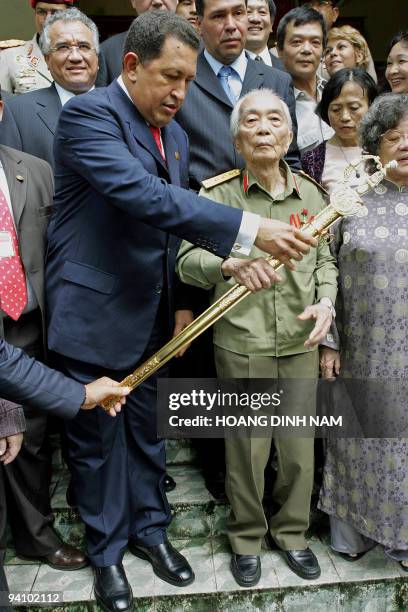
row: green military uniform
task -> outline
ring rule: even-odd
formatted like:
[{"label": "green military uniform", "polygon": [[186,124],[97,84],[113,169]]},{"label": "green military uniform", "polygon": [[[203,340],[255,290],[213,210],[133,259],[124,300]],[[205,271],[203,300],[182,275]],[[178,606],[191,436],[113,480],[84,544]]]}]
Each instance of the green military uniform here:
[{"label": "green military uniform", "polygon": [[18,94],[24,93],[42,88],[49,87],[53,80],[48,68],[44,57],[38,45],[36,33],[30,41],[6,41],[0,42],[0,85],[3,90]]},{"label": "green military uniform", "polygon": [[[318,350],[308,349],[303,345],[314,325],[314,321],[301,322],[296,318],[306,307],[326,297],[335,302],[337,290],[337,267],[326,242],[319,242],[318,246],[296,264],[296,271],[281,270],[282,282],[252,295],[229,311],[214,326],[215,358],[218,376],[224,378],[318,379]],[[227,492],[231,505],[231,512],[228,523],[228,534],[233,552],[240,554],[259,554],[262,540],[268,528],[262,505],[264,489],[264,470],[270,455],[271,438],[226,438]],[[307,547],[304,535],[309,523],[310,501],[313,479],[313,438],[286,437],[275,440],[278,466],[278,473],[272,496],[281,509],[270,519],[269,527],[272,537],[283,550],[303,549]],[[307,175],[293,175],[286,163],[280,162],[286,173],[286,188],[280,196],[274,198],[260,186],[254,176],[247,171],[231,172],[225,180],[222,176],[205,182],[200,194],[219,202],[269,218],[287,222],[305,219],[317,214],[326,206],[324,194]],[[212,290],[212,301],[216,300],[236,282],[232,279],[225,280],[221,271],[222,260],[214,255],[183,241],[178,257],[178,273],[183,282]],[[315,410],[315,387],[311,384],[309,392],[299,397],[295,385],[291,385],[285,398],[286,404],[298,402],[302,408],[302,414],[313,414]],[[248,258],[264,256],[262,252],[254,246]]]}]

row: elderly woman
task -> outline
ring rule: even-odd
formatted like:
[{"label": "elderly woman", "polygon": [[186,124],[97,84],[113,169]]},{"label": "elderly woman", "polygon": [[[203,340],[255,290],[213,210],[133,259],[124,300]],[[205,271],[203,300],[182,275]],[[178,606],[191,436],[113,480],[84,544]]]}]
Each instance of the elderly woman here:
[{"label": "elderly woman", "polygon": [[[325,63],[327,71],[330,77],[338,71],[344,68],[354,68],[359,67],[366,71],[370,72],[369,68],[370,62],[370,52],[366,41],[359,31],[349,25],[345,25],[341,27],[331,29],[328,34],[328,40],[325,52]],[[377,81],[375,69],[371,75],[374,80]]]},{"label": "elderly woman", "polygon": [[390,44],[385,75],[391,89],[393,93],[408,93],[408,31],[402,31],[393,38]]},{"label": "elderly woman", "polygon": [[[365,196],[362,214],[345,218],[338,224],[334,249],[337,255],[340,275],[338,320],[341,353],[330,348],[322,348],[321,363],[323,377],[330,378],[340,373],[345,377],[364,382],[360,406],[354,401],[354,407],[360,419],[364,416],[361,408],[374,391],[378,436],[394,427],[399,417],[402,436],[406,421],[407,396],[401,390],[408,373],[408,308],[406,299],[408,247],[408,95],[386,94],[375,101],[361,123],[360,129],[362,146],[368,153],[379,155],[383,164],[393,160],[398,162],[397,168],[389,172],[385,181]],[[332,439],[329,444],[320,499],[320,508],[330,515],[332,547],[348,560],[356,560],[377,543],[383,545],[386,554],[408,571],[408,440],[403,438]]]},{"label": "elderly woman", "polygon": [[[211,290],[213,300],[217,299],[236,282],[246,285],[251,291],[266,289],[237,305],[216,324],[214,330],[215,358],[218,376],[222,378],[242,378],[309,379],[313,382],[300,394],[295,379],[285,393],[286,407],[307,416],[315,412],[315,383],[318,373],[318,364],[316,344],[331,320],[336,292],[337,267],[326,243],[320,244],[290,270],[282,271],[283,282],[276,286],[271,284],[277,280],[276,274],[261,256],[261,252],[255,247],[248,258],[231,257],[225,261],[184,241],[179,254],[178,267],[179,275],[184,282]],[[281,509],[268,522],[263,509],[264,473],[270,454],[272,439],[255,437],[226,438],[226,488],[231,507],[228,525],[228,535],[233,553],[231,567],[235,579],[241,586],[252,586],[259,581],[261,574],[260,553],[262,539],[268,532],[283,553],[290,568],[304,579],[315,579],[321,574],[318,561],[306,543],[305,532],[309,523],[310,502],[313,480],[313,438],[288,437],[274,440],[277,453],[278,471],[272,495]],[[222,203],[284,222],[299,225],[311,215],[316,215],[326,204],[323,194],[307,177],[295,176],[283,160],[292,138],[290,115],[286,104],[270,90],[259,90],[245,95],[234,108],[231,118],[231,130],[236,149],[245,159],[247,168],[226,173],[204,182],[202,193]]]},{"label": "elderly woman", "polygon": [[361,167],[357,170],[355,166],[359,162],[362,152],[358,139],[358,126],[377,94],[377,89],[375,83],[368,73],[359,68],[340,70],[333,75],[325,86],[322,94],[322,98],[316,110],[317,114],[332,127],[335,133],[328,141],[322,143],[312,151],[305,153],[302,157],[302,169],[323,186],[330,193],[338,183],[347,179],[351,187],[365,179],[365,174]]}]

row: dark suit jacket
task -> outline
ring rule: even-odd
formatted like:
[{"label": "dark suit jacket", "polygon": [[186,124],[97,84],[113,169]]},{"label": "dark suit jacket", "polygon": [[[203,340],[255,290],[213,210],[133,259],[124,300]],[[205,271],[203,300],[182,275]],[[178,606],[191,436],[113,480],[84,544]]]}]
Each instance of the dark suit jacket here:
[{"label": "dark suit jacket", "polygon": [[99,69],[96,81],[96,86],[99,87],[108,85],[122,73],[122,64],[123,48],[127,33],[127,31],[114,35],[103,42],[100,47],[99,62]]},{"label": "dark suit jacket", "polygon": [[273,53],[269,52],[271,57],[272,65],[273,68],[281,70],[285,72],[287,72],[284,64],[282,60],[274,55]]},{"label": "dark suit jacket", "polygon": [[[29,279],[42,313],[44,338],[45,337],[44,263],[46,244],[46,234],[49,217],[52,211],[53,197],[53,177],[51,167],[44,161],[22,152],[0,145],[0,158],[6,175],[17,231],[20,253],[26,274]],[[0,335],[3,336],[3,320],[5,316],[0,310]],[[19,346],[25,346],[26,338],[22,338],[18,342]],[[23,180],[16,178],[21,176]]]},{"label": "dark suit jacket", "polygon": [[4,103],[3,114],[0,125],[0,144],[3,144],[21,150],[21,141],[18,129],[13,116],[9,109],[9,104],[16,96],[5,91],[0,92]]},{"label": "dark suit jacket", "polygon": [[[74,418],[85,398],[84,386],[56,371],[50,369],[40,362],[30,357],[25,353],[9,344],[0,337],[0,396],[16,402],[25,403],[63,418]],[[18,429],[13,432],[22,431],[22,419],[11,406],[7,407],[0,399],[0,438],[11,434],[11,428],[17,426],[16,419],[18,419]]]},{"label": "dark suit jacket", "polygon": [[[190,84],[186,99],[176,119],[188,134],[190,145],[190,186],[198,190],[202,180],[232,169],[245,166],[243,160],[237,153],[230,134],[229,125],[232,105],[202,51],[198,56],[196,79]],[[300,158],[296,142],[297,127],[294,95],[290,75],[267,66],[262,62],[249,59],[241,93],[241,97],[250,90],[268,87],[272,89],[283,98],[289,107],[294,127],[294,139],[285,159],[293,169],[300,169]]]},{"label": "dark suit jacket", "polygon": [[14,140],[9,127],[0,125],[0,144],[6,144],[42,159],[53,165],[53,139],[62,106],[54,84],[49,87],[22,94],[6,101],[5,105],[12,116],[19,136]]},{"label": "dark suit jacket", "polygon": [[115,370],[132,368],[143,353],[151,334],[163,290],[172,298],[175,260],[179,242],[171,233],[224,257],[230,253],[242,219],[242,211],[220,205],[180,188],[188,183],[188,148],[186,134],[175,121],[162,129],[167,165],[163,160],[147,124],[116,80],[107,88],[100,88],[81,96],[81,100],[72,99],[63,107],[55,138],[56,182],[55,213],[50,228],[47,266],[48,338],[50,349],[69,357]]}]

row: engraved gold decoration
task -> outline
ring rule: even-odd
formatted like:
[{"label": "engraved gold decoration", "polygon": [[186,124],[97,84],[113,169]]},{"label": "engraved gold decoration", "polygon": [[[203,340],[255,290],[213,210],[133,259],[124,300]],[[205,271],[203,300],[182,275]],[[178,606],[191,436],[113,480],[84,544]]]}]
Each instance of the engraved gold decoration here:
[{"label": "engraved gold decoration", "polygon": [[[121,381],[121,386],[128,386],[133,390],[157,370],[164,365],[182,349],[189,344],[211,326],[227,312],[252,293],[245,286],[237,284],[230,289],[177,335],[166,344],[148,360],[142,364],[131,374]],[[387,169],[397,166],[394,160],[383,167],[378,157],[368,155],[362,157],[362,163],[369,159],[373,159],[378,170],[366,179],[366,183],[354,188],[342,185],[331,194],[328,206],[302,227],[301,231],[319,239],[326,239],[330,227],[341,217],[357,214],[362,204],[359,196],[371,190],[382,181],[386,175]],[[111,397],[101,403],[102,408],[107,411],[117,403],[117,399]],[[276,271],[284,265],[272,256],[265,258]]]}]

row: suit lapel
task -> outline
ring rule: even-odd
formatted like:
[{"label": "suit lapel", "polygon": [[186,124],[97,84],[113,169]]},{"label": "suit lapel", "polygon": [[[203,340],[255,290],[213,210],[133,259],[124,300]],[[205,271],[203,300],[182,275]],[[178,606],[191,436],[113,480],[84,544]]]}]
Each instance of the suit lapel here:
[{"label": "suit lapel", "polygon": [[20,219],[26,203],[27,197],[27,187],[28,173],[27,168],[19,157],[18,155],[18,151],[15,151],[15,157],[12,155],[2,147],[0,147],[0,157],[5,173],[10,194],[11,203],[16,227],[19,228]]},{"label": "suit lapel", "polygon": [[155,159],[163,168],[167,170],[167,166],[163,159],[152,134],[144,118],[142,117],[126,94],[115,79],[108,89],[114,101],[114,106],[117,110],[125,119],[133,136],[137,141],[139,145],[148,150]]},{"label": "suit lapel", "polygon": [[261,88],[264,81],[265,66],[264,62],[256,61],[252,60],[248,57],[248,62],[244,80],[241,93],[241,97],[250,91]]},{"label": "suit lapel", "polygon": [[36,100],[36,105],[37,113],[40,119],[53,136],[54,135],[62,107],[59,96],[54,85],[50,86],[52,87],[41,91],[42,95]]},{"label": "suit lapel", "polygon": [[205,58],[205,57],[202,51],[198,57],[197,66],[197,71],[195,80],[195,84],[200,88],[206,91],[211,96],[216,98],[223,103],[232,108],[232,104],[221,85],[217,77]]},{"label": "suit lapel", "polygon": [[180,152],[178,149],[177,144],[171,132],[171,128],[169,125],[162,129],[162,136],[166,158],[166,162],[170,179],[171,184],[180,185]]}]

